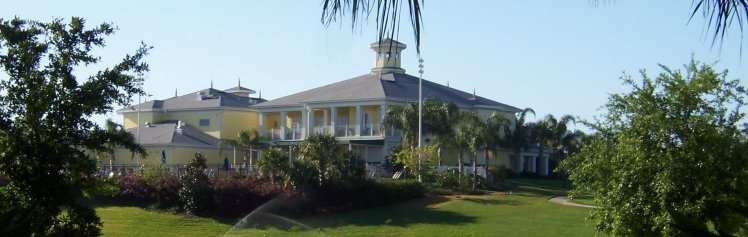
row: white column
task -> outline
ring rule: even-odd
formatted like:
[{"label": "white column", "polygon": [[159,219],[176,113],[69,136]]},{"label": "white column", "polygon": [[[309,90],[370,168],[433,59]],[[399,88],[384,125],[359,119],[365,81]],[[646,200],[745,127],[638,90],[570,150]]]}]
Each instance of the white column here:
[{"label": "white column", "polygon": [[335,127],[337,120],[337,108],[335,107],[331,107],[331,112],[330,127],[330,131],[333,136],[336,136],[335,131]]},{"label": "white column", "polygon": [[258,116],[258,121],[259,125],[258,127],[259,131],[258,132],[260,136],[264,136],[265,129],[264,124],[264,114],[266,113],[261,112]]},{"label": "white column", "polygon": [[306,105],[304,105],[301,112],[301,137],[305,138],[308,133],[309,119],[309,112]]},{"label": "white column", "polygon": [[328,112],[325,108],[323,111],[323,124],[322,129],[326,128],[324,127],[327,126],[328,126]]},{"label": "white column", "polygon": [[520,173],[524,171],[524,156],[520,155],[519,154],[518,161],[518,172]]},{"label": "white column", "polygon": [[369,149],[368,151],[369,146],[368,145],[364,145],[364,153],[363,158],[365,162],[368,161],[368,153]]},{"label": "white column", "polygon": [[539,157],[533,157],[531,160],[531,165],[530,169],[532,173],[536,173],[537,172],[536,168],[536,164],[537,160]]},{"label": "white column", "polygon": [[383,122],[385,116],[388,108],[388,105],[385,103],[383,103],[380,108],[379,122],[379,126],[382,131],[382,136],[385,137],[387,129],[384,127]]},{"label": "white column", "polygon": [[280,114],[280,139],[278,140],[285,140],[286,129],[287,119],[286,111],[281,111]]},{"label": "white column", "polygon": [[355,128],[356,126],[356,136],[361,136],[361,129],[363,124],[362,119],[362,109],[361,105],[356,105],[355,107],[356,111],[355,115],[356,115],[355,121],[356,123]]},{"label": "white column", "polygon": [[550,166],[549,162],[550,160],[548,156],[546,156],[544,157],[544,161],[543,163],[545,167],[544,168],[544,174],[545,176],[549,175],[549,164]]}]

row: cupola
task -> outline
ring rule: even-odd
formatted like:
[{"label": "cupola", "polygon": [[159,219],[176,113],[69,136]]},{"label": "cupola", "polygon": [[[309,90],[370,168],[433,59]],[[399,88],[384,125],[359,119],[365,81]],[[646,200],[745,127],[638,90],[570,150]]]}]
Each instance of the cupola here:
[{"label": "cupola", "polygon": [[406,45],[397,41],[388,38],[381,41],[370,44],[370,48],[376,53],[375,60],[375,67],[371,69],[372,74],[400,73],[404,73],[406,71],[401,68],[401,51],[407,48]]}]

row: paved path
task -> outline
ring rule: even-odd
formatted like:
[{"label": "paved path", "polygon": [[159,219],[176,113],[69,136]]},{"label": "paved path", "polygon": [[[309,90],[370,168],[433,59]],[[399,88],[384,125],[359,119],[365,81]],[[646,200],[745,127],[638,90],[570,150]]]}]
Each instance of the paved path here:
[{"label": "paved path", "polygon": [[564,205],[568,205],[572,206],[588,208],[599,208],[596,206],[588,205],[570,202],[567,197],[561,196],[556,196],[558,197],[554,197],[549,200],[550,202]]}]

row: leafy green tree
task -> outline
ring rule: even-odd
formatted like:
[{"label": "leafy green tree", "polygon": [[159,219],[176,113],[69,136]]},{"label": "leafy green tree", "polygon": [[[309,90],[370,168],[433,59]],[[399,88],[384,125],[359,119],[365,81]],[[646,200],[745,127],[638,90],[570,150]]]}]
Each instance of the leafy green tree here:
[{"label": "leafy green tree", "polygon": [[430,144],[420,148],[416,147],[409,148],[407,147],[400,149],[396,155],[396,162],[403,165],[405,169],[408,169],[410,173],[415,173],[417,177],[421,177],[424,172],[424,168],[420,165],[433,163],[438,157],[437,151],[438,147]]},{"label": "leafy green tree", "polygon": [[259,161],[258,167],[261,173],[263,174],[271,180],[271,183],[275,183],[275,179],[283,173],[288,170],[289,166],[289,158],[287,153],[277,147],[270,147],[263,153],[263,157]]},{"label": "leafy green tree", "polygon": [[204,172],[207,168],[206,159],[201,153],[195,153],[192,161],[187,166],[184,173],[180,178],[182,182],[182,186],[179,191],[179,195],[185,211],[200,215],[207,213],[212,205],[212,191],[209,178]]},{"label": "leafy green tree", "polygon": [[623,77],[625,84],[632,87],[631,92],[612,95],[606,105],[607,113],[591,126],[599,134],[578,152],[562,162],[562,168],[567,171],[575,185],[572,196],[585,192],[592,193],[596,202],[601,208],[593,210],[593,216],[598,220],[597,229],[607,234],[637,236],[729,235],[748,236],[748,148],[745,124],[739,125],[745,114],[740,111],[745,105],[746,90],[738,80],[727,80],[727,71],[718,73],[710,66],[692,60],[683,71],[661,66],[664,72],[653,80],[642,70],[642,82],[637,84],[628,74]]},{"label": "leafy green tree", "polygon": [[148,65],[140,61],[147,55],[149,47],[143,45],[132,55],[128,55],[119,63],[81,80],[75,70],[81,67],[91,67],[100,62],[100,58],[90,53],[93,49],[103,47],[105,43],[104,37],[114,33],[114,28],[108,24],[102,24],[92,29],[86,29],[84,19],[72,18],[68,24],[58,20],[47,23],[17,19],[0,20],[0,66],[7,76],[0,78],[0,175],[7,177],[8,184],[0,188],[0,217],[12,212],[26,212],[31,222],[4,223],[11,228],[15,227],[29,235],[99,235],[101,222],[92,209],[81,204],[78,197],[88,195],[94,185],[95,157],[89,156],[110,149],[106,144],[119,144],[141,155],[145,154],[144,150],[127,137],[112,131],[101,128],[89,119],[92,115],[111,112],[114,106],[126,106],[134,95],[144,92],[137,86],[139,75],[148,71]]}]

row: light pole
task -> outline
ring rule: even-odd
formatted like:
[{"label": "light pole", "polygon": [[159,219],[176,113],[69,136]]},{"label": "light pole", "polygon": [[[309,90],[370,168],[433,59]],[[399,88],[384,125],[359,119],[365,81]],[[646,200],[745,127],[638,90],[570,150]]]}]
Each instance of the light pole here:
[{"label": "light pole", "polygon": [[[139,76],[138,81],[138,86],[140,91],[138,94],[137,117],[136,122],[136,142],[139,146],[140,144],[140,122],[141,98],[143,82],[142,76]],[[136,161],[136,165],[140,168],[140,156],[138,156]]]},{"label": "light pole", "polygon": [[423,118],[422,111],[422,84],[423,64],[424,60],[420,57],[418,61],[419,63],[419,90],[418,97],[419,95],[418,103],[419,107],[418,128],[418,182],[422,182],[421,174],[421,170],[422,142],[422,116]]}]

